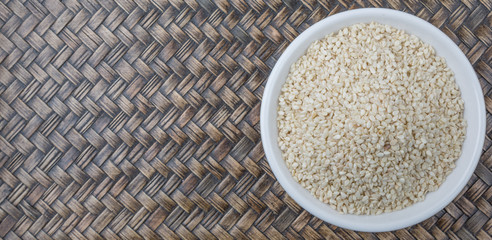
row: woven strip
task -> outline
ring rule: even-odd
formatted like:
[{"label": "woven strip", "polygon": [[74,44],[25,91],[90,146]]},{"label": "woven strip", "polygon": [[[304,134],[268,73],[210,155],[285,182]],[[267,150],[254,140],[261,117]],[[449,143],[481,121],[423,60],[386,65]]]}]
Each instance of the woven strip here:
[{"label": "woven strip", "polygon": [[36,1],[12,0],[0,2],[0,237],[7,239],[141,239],[285,239],[396,239],[433,239],[490,239],[492,235],[492,157],[491,124],[487,125],[484,153],[475,173],[462,193],[446,208],[420,224],[393,232],[371,234],[341,229],[317,219],[298,206],[284,191],[274,177],[265,159],[260,140],[259,115],[261,97],[269,72],[283,51],[298,34],[325,17],[349,9],[365,7],[387,7],[411,13],[432,23],[448,35],[470,59],[482,84],[487,107],[487,123],[492,122],[492,28],[491,0],[440,1],[361,1],[286,1],[240,0],[211,2],[206,0],[172,1],[138,1],[56,0]]}]

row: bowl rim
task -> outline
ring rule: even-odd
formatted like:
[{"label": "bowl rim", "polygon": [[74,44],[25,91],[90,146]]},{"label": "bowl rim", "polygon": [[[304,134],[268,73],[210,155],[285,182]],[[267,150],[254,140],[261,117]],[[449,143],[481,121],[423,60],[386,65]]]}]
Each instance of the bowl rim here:
[{"label": "bowl rim", "polygon": [[[390,231],[399,229],[414,225],[432,216],[447,206],[463,189],[471,177],[477,165],[481,155],[485,137],[485,128],[486,122],[485,107],[482,89],[478,79],[474,70],[468,59],[454,42],[445,34],[439,29],[430,23],[416,16],[401,11],[382,8],[364,8],[362,9],[348,10],[325,18],[308,28],[297,37],[292,42],[286,49],[276,63],[266,83],[261,102],[260,117],[260,132],[265,156],[276,178],[291,198],[295,200],[300,206],[315,216],[329,223],[345,228],[353,230],[369,232],[379,232]],[[286,164],[280,155],[280,159],[273,149],[278,148],[277,139],[273,139],[271,132],[272,124],[276,130],[276,120],[268,119],[268,114],[271,110],[273,106],[277,107],[277,99],[273,99],[274,82],[279,80],[280,69],[297,50],[300,45],[314,41],[309,39],[314,32],[319,31],[325,27],[325,25],[351,18],[356,15],[359,17],[363,15],[371,16],[382,15],[401,18],[405,21],[412,21],[416,24],[421,24],[423,28],[435,32],[437,38],[445,44],[449,46],[460,62],[467,63],[462,67],[475,77],[469,81],[475,97],[474,103],[478,104],[477,120],[479,132],[473,148],[472,156],[466,156],[470,161],[464,174],[460,175],[460,181],[446,197],[441,198],[435,206],[427,211],[418,212],[414,215],[400,221],[382,224],[371,222],[364,225],[355,225],[351,222],[343,219],[334,218],[329,214],[319,211],[318,207],[313,204],[306,203],[306,198],[298,194],[294,187],[290,185],[288,178],[292,178],[290,172],[286,172],[281,169],[281,164]],[[373,216],[366,215],[356,215],[369,219]],[[345,25],[340,27],[342,28],[349,25]],[[467,140],[465,139],[463,146]],[[473,139],[467,141],[473,141]]]}]

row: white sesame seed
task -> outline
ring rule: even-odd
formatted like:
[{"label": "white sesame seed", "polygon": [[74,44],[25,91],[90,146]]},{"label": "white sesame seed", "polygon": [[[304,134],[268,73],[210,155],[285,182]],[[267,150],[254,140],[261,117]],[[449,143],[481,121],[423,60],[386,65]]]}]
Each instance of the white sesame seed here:
[{"label": "white sesame seed", "polygon": [[386,25],[372,23],[352,25],[313,43],[302,57],[293,64],[279,98],[277,121],[279,132],[278,142],[284,159],[294,179],[319,199],[341,212],[353,214],[379,214],[404,208],[424,199],[426,194],[437,189],[455,166],[455,160],[460,156],[466,130],[466,123],[463,117],[464,104],[452,72],[446,65],[445,59],[435,55],[434,49],[414,36]]}]

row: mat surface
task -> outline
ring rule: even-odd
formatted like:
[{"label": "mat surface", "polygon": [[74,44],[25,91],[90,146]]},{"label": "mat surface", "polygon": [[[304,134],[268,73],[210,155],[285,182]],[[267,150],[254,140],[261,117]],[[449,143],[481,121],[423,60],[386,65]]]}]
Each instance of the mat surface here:
[{"label": "mat surface", "polygon": [[399,231],[372,234],[341,229],[317,219],[298,206],[276,181],[265,159],[260,139],[259,112],[263,88],[270,71],[285,48],[302,31],[327,16],[349,9],[365,7],[384,7],[402,10],[424,19],[441,29],[459,46],[473,64],[482,85],[487,107],[487,122],[491,123],[492,53],[492,2],[488,0],[468,1],[392,1],[327,1],[217,1],[133,1],[59,0],[34,1],[4,0],[0,4],[0,237],[7,239],[92,239],[96,238],[115,239],[196,239],[301,239],[362,239],[447,239],[490,239],[492,234],[492,171],[491,124],[488,124],[483,157],[465,190],[446,208],[420,224]]}]

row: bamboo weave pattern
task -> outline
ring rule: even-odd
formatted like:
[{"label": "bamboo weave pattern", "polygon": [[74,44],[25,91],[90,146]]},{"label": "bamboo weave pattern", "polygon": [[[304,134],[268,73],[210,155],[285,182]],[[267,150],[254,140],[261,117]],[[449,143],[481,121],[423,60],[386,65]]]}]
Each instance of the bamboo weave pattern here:
[{"label": "bamboo weave pattern", "polygon": [[[94,0],[47,0],[43,1],[2,0],[0,4],[0,239],[265,239],[474,239],[490,239],[492,235],[492,123],[492,4],[491,0],[439,1],[321,1],[235,0],[229,1],[187,0],[102,1]],[[411,13],[437,26],[457,44],[472,63],[482,84],[487,110],[487,135],[481,160],[465,190],[446,208],[420,224],[393,232],[371,234],[341,229],[317,219],[298,206],[284,191],[274,177],[265,159],[260,139],[259,112],[263,88],[270,71],[283,51],[298,34],[321,19],[338,12],[361,7],[386,7]]]}]

